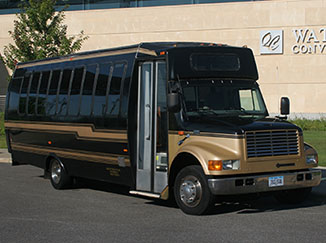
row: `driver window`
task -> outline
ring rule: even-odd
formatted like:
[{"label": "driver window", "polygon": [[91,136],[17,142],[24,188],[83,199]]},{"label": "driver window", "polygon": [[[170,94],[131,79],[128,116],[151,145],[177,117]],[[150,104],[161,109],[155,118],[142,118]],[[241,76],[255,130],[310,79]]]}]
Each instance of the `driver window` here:
[{"label": "driver window", "polygon": [[258,103],[257,96],[256,92],[253,91],[249,89],[245,89],[243,90],[239,90],[240,99],[241,107],[242,108],[246,110],[250,110],[253,111],[259,109],[259,107],[257,107]]}]

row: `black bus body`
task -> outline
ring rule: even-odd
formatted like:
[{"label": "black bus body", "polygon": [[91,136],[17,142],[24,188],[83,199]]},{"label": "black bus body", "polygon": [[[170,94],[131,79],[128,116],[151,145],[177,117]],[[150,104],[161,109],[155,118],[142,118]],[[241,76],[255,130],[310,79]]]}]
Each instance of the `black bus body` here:
[{"label": "black bus body", "polygon": [[[279,118],[267,118],[268,113],[257,83],[258,74],[252,51],[246,48],[204,43],[176,43],[147,43],[119,48],[88,52],[18,64],[9,86],[6,105],[5,122],[7,142],[13,165],[30,164],[44,169],[50,176],[52,185],[58,189],[68,186],[73,177],[89,178],[129,186],[131,193],[166,199],[174,193],[178,204],[185,213],[202,214],[210,208],[216,195],[238,194],[267,191],[285,192],[290,189],[305,191],[320,183],[320,172],[309,170],[317,165],[317,152],[303,142],[301,129]],[[273,145],[252,145],[251,138],[256,140],[260,137],[267,137]],[[273,142],[278,136],[281,140],[281,146]],[[288,183],[290,177],[296,178],[296,183]],[[306,178],[301,182],[299,174]],[[264,179],[266,184],[258,185]]]}]

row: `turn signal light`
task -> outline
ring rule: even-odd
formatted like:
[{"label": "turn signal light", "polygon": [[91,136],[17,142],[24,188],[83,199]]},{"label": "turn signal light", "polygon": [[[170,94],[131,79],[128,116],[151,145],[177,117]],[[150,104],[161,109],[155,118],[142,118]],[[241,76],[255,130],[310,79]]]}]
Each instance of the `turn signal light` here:
[{"label": "turn signal light", "polygon": [[209,161],[208,162],[208,169],[210,170],[221,171],[223,167],[223,163],[224,162],[215,160],[211,160]]}]

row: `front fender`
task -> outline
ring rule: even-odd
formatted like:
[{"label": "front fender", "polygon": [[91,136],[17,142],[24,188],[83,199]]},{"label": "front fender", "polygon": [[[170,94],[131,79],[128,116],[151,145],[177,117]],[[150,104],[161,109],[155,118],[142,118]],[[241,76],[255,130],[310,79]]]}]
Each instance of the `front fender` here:
[{"label": "front fender", "polygon": [[222,138],[211,137],[201,136],[192,136],[185,140],[183,144],[179,146],[177,143],[181,140],[180,136],[176,135],[172,142],[176,146],[174,146],[174,153],[172,157],[172,162],[180,153],[186,153],[190,154],[196,158],[201,165],[206,175],[211,173],[208,169],[208,160],[219,160],[240,159],[240,153],[243,149],[240,144],[238,139]]}]

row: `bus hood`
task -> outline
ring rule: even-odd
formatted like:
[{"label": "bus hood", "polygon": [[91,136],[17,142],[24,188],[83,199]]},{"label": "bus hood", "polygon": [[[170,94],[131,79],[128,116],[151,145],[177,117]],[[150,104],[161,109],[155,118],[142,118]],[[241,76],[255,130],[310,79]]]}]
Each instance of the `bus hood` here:
[{"label": "bus hood", "polygon": [[290,122],[275,118],[266,118],[258,120],[240,118],[216,119],[212,119],[208,121],[203,122],[197,121],[186,122],[183,124],[184,130],[189,131],[203,132],[218,133],[241,135],[248,131],[276,130],[282,130],[287,129],[285,130],[293,129],[298,130],[301,134],[302,130],[298,127]]}]

